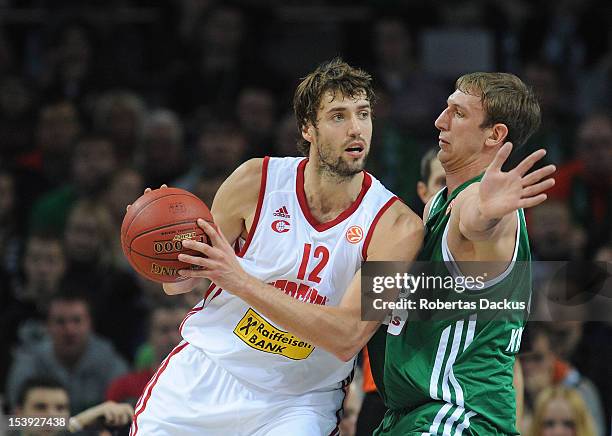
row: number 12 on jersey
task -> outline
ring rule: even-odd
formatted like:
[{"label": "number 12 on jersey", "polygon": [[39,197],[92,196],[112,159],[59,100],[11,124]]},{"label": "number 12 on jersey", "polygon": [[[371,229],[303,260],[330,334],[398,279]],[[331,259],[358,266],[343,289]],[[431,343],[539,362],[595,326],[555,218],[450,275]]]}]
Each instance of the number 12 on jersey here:
[{"label": "number 12 on jersey", "polygon": [[[321,277],[318,276],[329,261],[329,251],[326,246],[320,246],[316,246],[314,250],[314,258],[320,259],[316,265],[309,274],[307,280],[316,283],[321,283]],[[306,274],[306,270],[310,259],[312,249],[312,245],[307,243],[308,244],[304,244],[304,249],[297,277],[298,280],[304,280]]]}]

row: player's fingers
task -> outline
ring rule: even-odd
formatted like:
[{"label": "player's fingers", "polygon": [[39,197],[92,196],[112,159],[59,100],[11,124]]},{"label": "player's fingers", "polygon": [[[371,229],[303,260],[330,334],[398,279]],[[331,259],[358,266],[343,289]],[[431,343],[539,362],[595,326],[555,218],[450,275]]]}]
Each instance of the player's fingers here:
[{"label": "player's fingers", "polygon": [[501,170],[502,166],[509,156],[512,150],[513,146],[511,142],[506,142],[498,151],[495,156],[488,169]]},{"label": "player's fingers", "polygon": [[534,197],[525,198],[520,200],[518,206],[520,208],[528,208],[536,206],[540,204],[546,200],[547,199],[547,195],[543,193],[538,195]]},{"label": "player's fingers", "polygon": [[159,189],[168,188],[168,187],[165,183],[161,185]]},{"label": "player's fingers", "polygon": [[145,194],[150,192],[153,190],[150,188],[146,188],[144,191]]},{"label": "player's fingers", "polygon": [[113,408],[108,408],[110,409],[106,409],[104,413],[105,422],[109,424],[114,425],[115,423],[115,415],[114,410],[111,409]]},{"label": "player's fingers", "polygon": [[182,241],[182,246],[185,248],[191,249],[202,253],[207,256],[209,256],[212,252],[212,247],[209,245],[205,243],[189,239],[185,239],[187,240]]},{"label": "player's fingers", "polygon": [[128,211],[131,205],[129,203],[126,207],[126,213]]},{"label": "player's fingers", "polygon": [[211,225],[206,221],[200,218],[197,220],[197,224],[203,229],[210,239],[212,245],[216,247],[220,245],[226,241],[220,236],[218,231]]},{"label": "player's fingers", "polygon": [[527,157],[517,165],[514,171],[518,173],[521,177],[528,172],[534,164],[541,159],[546,155],[546,149],[539,149]]},{"label": "player's fingers", "polygon": [[535,184],[541,180],[554,173],[556,170],[556,166],[551,164],[546,166],[526,175],[523,179],[522,182],[523,187]]},{"label": "player's fingers", "polygon": [[522,198],[533,197],[549,189],[555,184],[555,180],[552,178],[550,178],[531,186],[524,188],[522,192]]},{"label": "player's fingers", "polygon": [[209,260],[205,257],[189,255],[182,253],[178,255],[178,260],[182,262],[206,268],[209,264]]}]

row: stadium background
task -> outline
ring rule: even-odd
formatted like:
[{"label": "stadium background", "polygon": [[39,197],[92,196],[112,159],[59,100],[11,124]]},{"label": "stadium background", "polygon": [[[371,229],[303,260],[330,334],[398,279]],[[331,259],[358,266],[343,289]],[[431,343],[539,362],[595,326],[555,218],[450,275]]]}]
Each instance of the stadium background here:
[{"label": "stadium background", "polygon": [[[479,70],[515,72],[538,92],[543,111],[543,126],[513,160],[542,145],[548,149],[547,161],[559,165],[558,182],[549,200],[530,214],[530,231],[534,260],[611,260],[612,98],[612,11],[609,2],[572,0],[550,1],[509,0],[328,2],[183,0],[174,2],[0,0],[0,347],[0,397],[9,413],[8,372],[16,357],[45,340],[46,303],[52,294],[69,290],[87,294],[92,306],[93,332],[111,342],[127,365],[144,369],[156,359],[146,345],[151,309],[164,304],[161,289],[136,277],[123,258],[117,238],[125,207],[147,186],[156,187],[163,183],[191,190],[210,204],[218,186],[239,163],[252,156],[295,155],[296,128],[290,102],[296,83],[319,62],[338,56],[373,73],[378,96],[369,169],[419,213],[423,210],[415,189],[421,156],[438,142],[433,123],[459,74]],[[594,383],[603,403],[608,427],[612,400],[608,362],[612,361],[611,323],[585,322],[555,330],[556,342],[570,342],[571,348],[555,351]],[[176,305],[189,306],[198,295],[190,295]]]}]

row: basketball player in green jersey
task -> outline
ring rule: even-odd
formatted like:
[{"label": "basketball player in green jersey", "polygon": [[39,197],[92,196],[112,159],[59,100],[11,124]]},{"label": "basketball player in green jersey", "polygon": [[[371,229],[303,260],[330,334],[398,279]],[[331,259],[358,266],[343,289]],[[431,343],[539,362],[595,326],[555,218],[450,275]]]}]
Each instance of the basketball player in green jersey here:
[{"label": "basketball player in green jersey", "polygon": [[[544,191],[555,184],[550,176],[556,169],[551,165],[528,172],[546,153],[539,149],[507,173],[502,168],[514,145],[522,145],[540,125],[540,109],[535,97],[518,77],[503,73],[474,73],[460,77],[456,83],[456,91],[447,99],[447,106],[434,123],[440,132],[438,157],[446,172],[446,186],[427,203],[424,213],[426,235],[419,261],[432,261],[447,275],[457,277],[462,273],[457,261],[492,261],[484,286],[480,290],[446,291],[444,301],[492,299],[520,303],[517,307],[525,308],[495,319],[471,308],[449,311],[429,320],[410,320],[414,313],[394,311],[387,332],[381,328],[369,345],[374,377],[389,409],[375,435],[517,435],[515,425],[515,396],[513,388],[513,367],[528,309],[531,291],[530,254],[523,209],[542,203],[546,198]],[[420,295],[432,297],[437,294],[422,290]]]}]

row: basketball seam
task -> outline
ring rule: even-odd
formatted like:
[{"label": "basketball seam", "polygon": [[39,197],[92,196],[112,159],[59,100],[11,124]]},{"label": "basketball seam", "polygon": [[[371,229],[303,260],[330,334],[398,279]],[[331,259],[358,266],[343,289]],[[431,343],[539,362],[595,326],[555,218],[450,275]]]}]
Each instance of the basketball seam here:
[{"label": "basketball seam", "polygon": [[126,235],[135,219],[142,213],[147,206],[155,202],[164,198],[172,196],[187,195],[197,199],[197,200],[202,201],[201,199],[188,191],[178,193],[169,193],[151,200],[143,205],[126,226]]}]

